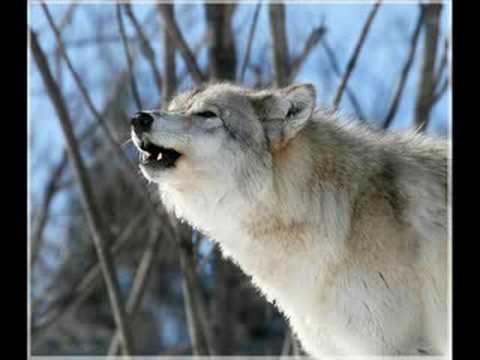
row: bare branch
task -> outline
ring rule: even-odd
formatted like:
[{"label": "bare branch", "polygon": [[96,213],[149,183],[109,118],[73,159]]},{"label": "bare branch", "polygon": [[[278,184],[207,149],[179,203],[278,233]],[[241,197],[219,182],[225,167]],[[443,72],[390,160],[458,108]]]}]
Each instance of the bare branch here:
[{"label": "bare branch", "polygon": [[60,31],[62,31],[66,25],[70,23],[72,20],[74,13],[77,8],[78,4],[73,2],[72,2],[67,9],[63,17],[60,21],[59,26]]},{"label": "bare branch", "polygon": [[[202,299],[197,283],[195,272],[195,264],[192,241],[179,233],[177,234],[180,241],[180,263],[183,275],[183,281],[182,285],[184,294],[185,308],[190,337],[192,344],[193,353],[196,355],[211,355],[215,354],[210,339],[206,317],[206,308]],[[192,237],[195,236],[195,231],[192,231]]]},{"label": "bare branch", "polygon": [[[165,67],[164,90],[163,98],[163,102],[166,103],[172,98],[176,90],[177,86],[176,70],[175,53],[175,49],[176,51],[174,40],[168,31],[164,27],[163,31],[164,61]],[[165,4],[163,11],[168,14],[168,17],[174,18],[174,13],[173,4]]]},{"label": "bare branch", "polygon": [[438,101],[444,95],[448,89],[450,84],[449,78],[446,78],[441,85],[438,86],[439,88],[435,94],[431,97],[429,106],[432,108]]},{"label": "bare branch", "polygon": [[191,51],[186,42],[175,20],[173,13],[169,11],[169,7],[168,4],[158,4],[159,9],[161,13],[164,22],[163,26],[169,33],[171,37],[174,42],[176,47],[180,52],[192,77],[193,81],[198,85],[205,81],[205,77],[198,66],[194,56]]},{"label": "bare branch", "polygon": [[333,105],[336,109],[338,107],[341,101],[344,90],[356,64],[358,58],[368,33],[371,25],[376,15],[381,4],[381,0],[377,0],[377,2],[373,5],[371,10],[364,25],[352,55],[348,63],[344,74],[342,78],[333,101]]},{"label": "bare branch", "polygon": [[[75,286],[66,295],[54,300],[47,310],[44,315],[40,316],[46,320],[40,321],[34,321],[32,328],[32,335],[35,336],[41,332],[45,332],[49,328],[60,320],[65,314],[81,305],[93,292],[100,285],[102,278],[102,272],[98,262],[89,267],[85,272],[81,279],[75,282]],[[141,212],[124,228],[118,236],[115,242],[110,248],[112,256],[115,256],[123,250],[128,243],[134,230],[138,229],[147,212]],[[46,294],[49,290],[47,288]]]},{"label": "bare branch", "polygon": [[72,127],[71,120],[62,95],[49,69],[47,60],[37,40],[36,35],[31,29],[30,31],[31,47],[34,58],[46,87],[49,96],[56,110],[60,124],[66,140],[68,152],[75,173],[79,182],[83,207],[84,207],[91,232],[106,284],[115,322],[121,333],[122,342],[127,355],[133,353],[133,342],[129,327],[127,326],[125,309],[121,300],[120,290],[112,257],[107,244],[111,243],[111,234],[109,230],[105,225],[102,215],[96,202],[90,180],[85,168]]},{"label": "bare branch", "polygon": [[[69,179],[64,181],[60,181],[68,164],[68,156],[66,148],[64,148],[59,161],[53,168],[52,175],[55,179],[53,186],[54,196],[58,190],[62,190],[76,182],[74,179]],[[113,93],[107,100],[101,115],[102,118],[106,118],[112,105],[120,95],[125,83],[126,73],[122,73],[116,82]],[[78,142],[81,146],[97,129],[100,124],[97,122],[91,122],[78,137]],[[45,197],[42,207],[47,213],[52,199],[48,197]],[[38,226],[38,235],[32,236],[33,239],[42,236],[44,226],[34,225],[34,228]],[[44,213],[42,210],[36,218],[35,224],[40,224],[41,219],[40,215]],[[57,171],[61,174],[54,176]],[[32,240],[32,246],[35,241],[36,240]],[[32,234],[36,234],[34,230]]]},{"label": "bare branch", "polygon": [[[121,150],[120,146],[112,134],[107,124],[104,120],[104,117],[98,112],[89,95],[85,85],[83,84],[82,80],[74,68],[63,44],[62,38],[55,25],[46,5],[42,3],[42,6],[48,21],[54,33],[60,49],[68,68],[70,71],[87,105],[104,132],[107,137],[108,143],[114,152],[130,170],[127,174],[137,186],[139,180],[136,176],[136,171],[134,166]],[[151,205],[156,210],[149,196],[143,191],[139,191],[141,195],[147,198],[147,205]],[[136,83],[132,77],[131,69],[129,69],[130,80],[133,80],[132,86]],[[121,16],[118,11],[117,15]],[[116,9],[120,12],[120,8]],[[127,56],[131,60],[130,55]],[[121,18],[119,23],[122,23]]]},{"label": "bare branch", "polygon": [[[60,21],[59,26],[59,31],[62,32],[67,25],[72,21],[73,16],[78,4],[74,3],[71,3],[65,12],[63,17]],[[55,74],[57,82],[61,85],[62,83],[62,67],[60,66],[61,60],[61,55],[58,47],[54,50],[55,64],[55,70],[56,68]]]},{"label": "bare branch", "polygon": [[[205,33],[199,41],[194,45],[192,49],[192,52],[196,57],[198,54],[203,48],[207,44],[208,34]],[[181,74],[180,73],[176,82],[175,89],[182,86],[184,83],[188,78],[189,73],[188,69],[184,69]],[[159,102],[158,107],[161,107],[161,105],[163,101],[163,99],[162,98]]]},{"label": "bare branch", "polygon": [[[116,43],[122,41],[121,36],[117,34],[105,35],[98,34],[94,37],[86,37],[73,39],[64,41],[64,46],[69,49],[78,48],[94,45],[96,46],[105,43]],[[152,14],[155,13],[150,13],[143,22],[140,26],[144,28],[149,24],[153,18]],[[129,43],[136,43],[142,40],[137,36],[126,37]],[[50,56],[52,54],[48,53],[46,54]],[[59,27],[59,31],[63,28]]]},{"label": "bare branch", "polygon": [[435,84],[438,86],[441,82],[441,78],[444,72],[448,65],[449,55],[449,43],[448,38],[444,38],[444,43],[442,59],[435,74]]},{"label": "bare branch", "polygon": [[270,2],[269,7],[269,14],[271,33],[272,38],[274,73],[274,82],[276,87],[283,87],[288,85],[290,70],[288,44],[285,27],[285,11],[283,3],[276,3]]},{"label": "bare branch", "polygon": [[[156,229],[150,229],[149,239],[141,259],[140,264],[135,275],[132,287],[127,301],[126,308],[130,321],[134,321],[137,312],[146,289],[146,286],[152,270],[157,251],[160,238],[159,234],[156,233]],[[115,357],[118,353],[121,343],[121,333],[117,330],[114,335],[110,344],[108,354]]]},{"label": "bare branch", "polygon": [[386,129],[390,126],[398,109],[398,108],[403,92],[415,55],[420,32],[423,22],[425,12],[424,14],[423,8],[420,8],[420,12],[418,18],[415,28],[410,40],[410,44],[409,49],[406,60],[401,71],[399,81],[395,92],[388,110],[387,114],[383,123],[383,128]]},{"label": "bare branch", "polygon": [[[95,46],[103,44],[116,43],[122,41],[121,36],[117,35],[99,35],[96,37],[85,37],[74,39],[64,41],[64,45],[69,49],[76,48],[81,48],[90,46],[94,45]],[[138,37],[130,36],[126,40],[131,43],[135,43],[141,41]],[[48,57],[57,50],[56,49],[53,51],[47,52]]]},{"label": "bare branch", "polygon": [[140,110],[144,108],[143,107],[134,75],[133,70],[133,63],[129,49],[124,26],[123,19],[121,11],[121,5],[117,3],[116,8],[116,13],[119,30],[122,40],[124,50],[127,61],[127,65],[129,70],[131,88],[132,90],[132,94],[138,109]]},{"label": "bare branch", "polygon": [[415,128],[422,132],[427,128],[430,117],[430,114],[433,106],[432,99],[434,95],[436,87],[434,69],[435,71],[435,62],[437,55],[440,16],[442,9],[442,4],[433,2],[427,5],[423,5],[425,14],[424,21],[425,31],[423,59],[421,69],[415,108]]},{"label": "bare branch", "polygon": [[53,169],[52,174],[48,181],[44,198],[41,208],[36,218],[37,219],[33,226],[31,238],[31,265],[33,266],[38,258],[42,244],[43,239],[43,232],[49,217],[49,211],[50,205],[55,194],[58,189],[57,186],[67,164],[67,153],[65,152],[61,160],[55,168]]},{"label": "bare branch", "polygon": [[[35,218],[31,238],[31,264],[34,265],[38,258],[42,245],[44,229],[48,221],[49,216],[50,206],[54,197],[58,191],[66,187],[66,183],[71,184],[75,182],[74,180],[66,182],[61,182],[62,177],[68,164],[68,156],[67,149],[64,147],[60,159],[51,172],[52,175],[47,183],[45,195],[43,199],[42,204],[37,216]],[[106,117],[111,105],[118,97],[125,82],[125,74],[121,74],[114,88],[114,90],[111,96],[107,101],[104,109],[101,115],[102,119]],[[93,122],[82,132],[78,138],[78,142],[80,145],[96,131],[99,124],[98,122]]]},{"label": "bare branch", "polygon": [[151,68],[152,72],[154,76],[155,82],[159,91],[162,92],[162,77],[156,63],[155,58],[155,52],[136,17],[129,3],[124,4],[126,13],[135,29],[141,41],[141,46],[142,52],[147,60]]},{"label": "bare branch", "polygon": [[306,41],[303,49],[301,54],[294,58],[292,62],[289,83],[293,81],[298,74],[298,73],[311,52],[318,44],[322,39],[327,29],[322,25],[314,29],[309,36]]},{"label": "bare branch", "polygon": [[[324,39],[321,43],[326,52],[328,58],[332,69],[336,76],[340,77],[341,75],[340,68],[334,52],[328,43],[327,39]],[[360,120],[364,120],[366,119],[359,102],[355,95],[348,84],[347,85],[345,90],[347,96],[355,110],[356,113]]]},{"label": "bare branch", "polygon": [[112,142],[116,142],[107,126],[107,125],[100,113],[97,111],[90,96],[89,97],[88,91],[81,78],[74,68],[72,63],[65,49],[61,35],[53,20],[53,19],[46,4],[42,3],[41,5],[48,22],[55,36],[59,50],[63,57],[67,66],[73,77],[88,107],[98,122]]},{"label": "bare branch", "polygon": [[248,63],[249,61],[251,49],[256,28],[261,7],[261,1],[257,3],[254,14],[251,26],[249,32],[247,44],[246,51],[242,65],[240,75],[240,82],[243,82]]},{"label": "bare branch", "polygon": [[[136,186],[135,187],[139,194],[146,199],[146,205],[150,206],[153,211],[160,217],[158,210],[150,197],[143,189],[139,192],[139,179],[136,175],[136,170],[134,166],[122,151],[119,143],[115,140],[103,118],[96,109],[88,93],[88,92],[81,79],[74,68],[66,52],[60,35],[57,30],[46,5],[42,4],[43,6],[51,27],[56,35],[56,39],[59,44],[59,46],[62,50],[62,54],[72,75],[84,98],[90,110],[94,115],[95,118],[102,128],[107,137],[108,143],[114,152],[130,170],[126,174]],[[130,71],[130,76],[132,75]]]}]

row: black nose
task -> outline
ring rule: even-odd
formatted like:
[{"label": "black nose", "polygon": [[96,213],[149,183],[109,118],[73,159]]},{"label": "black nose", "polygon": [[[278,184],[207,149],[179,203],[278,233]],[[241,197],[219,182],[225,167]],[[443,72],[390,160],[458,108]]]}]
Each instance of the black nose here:
[{"label": "black nose", "polygon": [[135,114],[131,120],[131,124],[134,128],[137,131],[144,132],[149,131],[154,120],[153,116],[148,113],[144,112],[139,112]]}]

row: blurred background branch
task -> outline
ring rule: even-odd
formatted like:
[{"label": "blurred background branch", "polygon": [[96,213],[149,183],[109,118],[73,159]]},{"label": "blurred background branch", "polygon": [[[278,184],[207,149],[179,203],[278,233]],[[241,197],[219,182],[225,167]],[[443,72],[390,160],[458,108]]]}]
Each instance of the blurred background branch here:
[{"label": "blurred background branch", "polygon": [[116,4],[116,9],[117,21],[118,25],[120,34],[122,41],[129,74],[131,88],[133,97],[136,103],[138,110],[143,109],[143,107],[134,72],[132,56],[131,55],[128,42],[126,36],[125,30],[125,26],[123,21],[122,8],[120,4]]},{"label": "blurred background branch", "polygon": [[335,95],[333,102],[333,107],[338,108],[342,98],[343,94],[357,61],[369,31],[372,23],[377,13],[381,3],[381,0],[376,1],[371,10],[363,27],[351,57],[348,63],[344,74],[341,80]]},{"label": "blurred background branch", "polygon": [[424,50],[419,81],[415,109],[415,124],[417,129],[424,131],[428,125],[429,120],[435,94],[436,85],[435,80],[435,68],[437,56],[437,52],[439,35],[440,17],[442,9],[442,5],[437,3],[432,2],[424,7]]},{"label": "blurred background branch", "polygon": [[386,130],[390,126],[396,114],[401,100],[408,76],[414,60],[421,29],[424,21],[425,12],[423,7],[420,7],[418,18],[415,29],[411,37],[409,50],[404,64],[402,68],[396,90],[383,124],[383,126]]},{"label": "blurred background branch", "polygon": [[164,25],[164,29],[169,32],[170,38],[175,44],[175,45],[179,50],[186,64],[192,78],[197,85],[202,83],[205,79],[195,59],[194,55],[187,44],[184,37],[179,28],[175,19],[172,6],[169,4],[159,4],[158,6],[161,13]]},{"label": "blurred background branch", "polygon": [[276,87],[282,87],[287,86],[290,73],[290,60],[287,36],[285,26],[285,10],[283,2],[271,2],[269,5],[269,11],[270,29],[272,40],[274,83]]},{"label": "blurred background branch", "polygon": [[105,282],[107,286],[109,298],[116,323],[121,335],[122,344],[127,355],[134,353],[133,342],[130,329],[127,325],[125,309],[121,298],[120,289],[113,262],[111,255],[109,251],[108,244],[112,242],[109,230],[105,225],[103,218],[96,202],[89,178],[82,160],[66,106],[60,91],[51,73],[45,56],[39,45],[34,32],[30,30],[30,36],[34,58],[41,73],[51,99],[54,104],[63,132],[67,142],[67,150],[80,186],[82,197],[84,207],[95,244]]}]

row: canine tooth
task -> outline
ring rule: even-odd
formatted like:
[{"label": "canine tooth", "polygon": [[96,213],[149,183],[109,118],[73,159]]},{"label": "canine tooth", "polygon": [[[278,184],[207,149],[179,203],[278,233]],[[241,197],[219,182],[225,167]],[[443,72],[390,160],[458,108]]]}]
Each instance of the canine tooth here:
[{"label": "canine tooth", "polygon": [[161,160],[163,155],[162,154],[161,152],[160,152],[157,157],[157,160]]}]

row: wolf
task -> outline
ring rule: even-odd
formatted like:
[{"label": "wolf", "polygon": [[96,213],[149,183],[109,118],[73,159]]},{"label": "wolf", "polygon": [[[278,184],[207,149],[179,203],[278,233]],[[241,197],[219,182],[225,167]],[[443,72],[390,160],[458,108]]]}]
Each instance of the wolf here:
[{"label": "wolf", "polygon": [[448,142],[415,133],[385,132],[345,118],[340,112],[316,105],[316,90],[312,84],[296,84],[285,88],[256,90],[230,84],[221,83],[207,85],[179,94],[163,109],[138,112],[132,119],[131,136],[141,155],[140,170],[148,180],[157,184],[163,204],[179,218],[183,219],[218,243],[224,255],[239,265],[270,302],[274,302],[286,317],[305,350],[313,356],[336,355],[444,355],[448,349],[448,165],[449,161]]}]

